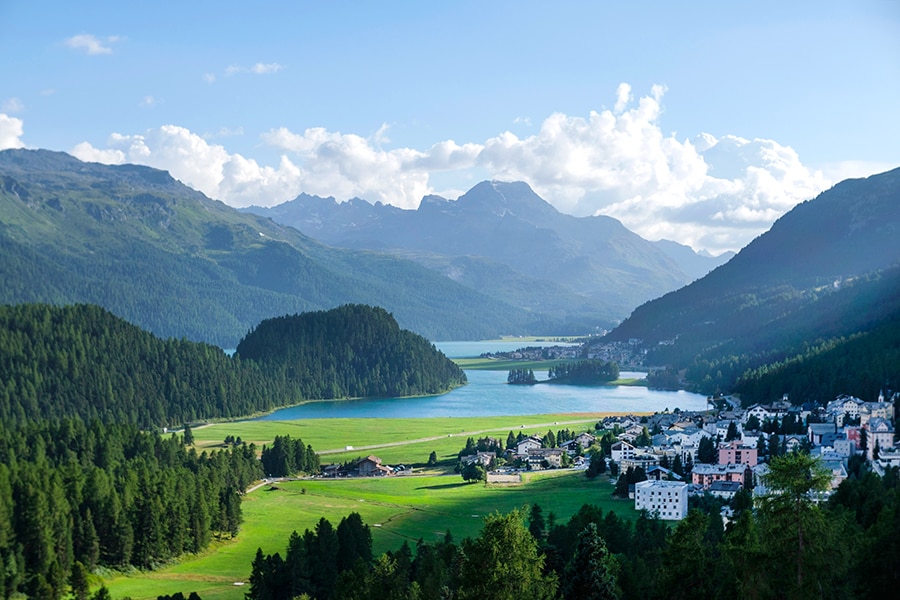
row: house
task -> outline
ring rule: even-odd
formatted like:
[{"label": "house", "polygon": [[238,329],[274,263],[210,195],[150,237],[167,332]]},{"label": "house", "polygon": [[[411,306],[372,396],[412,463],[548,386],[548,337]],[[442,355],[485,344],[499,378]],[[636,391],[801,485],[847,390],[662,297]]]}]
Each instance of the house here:
[{"label": "house", "polygon": [[670,437],[672,439],[672,443],[678,443],[682,445],[698,446],[701,439],[712,436],[709,431],[693,426],[671,432]]},{"label": "house", "polygon": [[588,432],[582,432],[573,439],[581,445],[582,449],[586,449],[596,442],[596,437],[592,434]]},{"label": "house", "polygon": [[681,476],[669,469],[667,469],[658,465],[654,465],[645,470],[648,480],[664,481],[665,480],[682,480]]},{"label": "house", "polygon": [[644,510],[660,519],[667,520],[682,520],[688,513],[687,484],[682,482],[646,480],[635,484],[634,489],[635,509],[640,511]]},{"label": "house", "polygon": [[357,462],[357,471],[360,476],[373,476],[388,475],[393,472],[391,468],[386,465],[381,464],[381,459],[375,456],[371,455]]},{"label": "house", "polygon": [[895,433],[893,425],[888,420],[878,417],[869,420],[864,427],[868,433],[867,447],[868,449],[868,459],[872,461],[874,450],[877,446],[879,450],[892,448],[894,444]]},{"label": "house", "polygon": [[871,418],[881,418],[887,420],[892,419],[894,407],[892,402],[878,401],[880,402],[866,402],[861,405],[860,410],[860,425],[866,425]]},{"label": "house", "polygon": [[814,446],[833,446],[836,439],[842,436],[841,435],[835,422],[829,423],[810,423],[808,426],[808,438],[810,443]]},{"label": "house", "polygon": [[621,472],[625,472],[630,468],[635,469],[639,468],[643,469],[645,473],[651,468],[659,464],[659,457],[655,455],[644,453],[636,454],[630,458],[624,458],[618,463]]},{"label": "house", "polygon": [[860,418],[860,412],[864,402],[860,399],[852,396],[842,395],[835,400],[828,403],[826,407],[826,414],[830,420],[834,420],[839,427],[844,425],[846,418],[854,421]]},{"label": "house", "polygon": [[735,481],[715,481],[709,486],[708,491],[713,495],[730,501],[743,488],[742,484]]},{"label": "house", "polygon": [[840,437],[834,440],[833,446],[834,452],[845,458],[847,458],[857,453],[858,449],[857,441],[846,438],[846,432],[842,432]]},{"label": "house", "polygon": [[535,470],[539,470],[544,468],[544,462],[551,468],[560,468],[562,465],[562,457],[564,450],[557,448],[539,448],[529,450],[527,454],[527,460],[529,467]]},{"label": "house", "polygon": [[722,465],[729,464],[744,464],[753,467],[758,463],[758,454],[755,445],[752,446],[742,443],[736,439],[728,444],[720,446],[718,450],[718,464]]},{"label": "house", "polygon": [[735,464],[717,465],[700,463],[694,465],[691,475],[692,479],[692,483],[699,485],[706,489],[715,481],[727,481],[736,482],[743,484],[745,480],[745,472],[751,468],[746,465]]},{"label": "house", "polygon": [[629,459],[634,458],[635,451],[635,447],[626,441],[621,440],[612,444],[610,449],[611,457],[614,462],[619,463],[624,459]]},{"label": "house", "polygon": [[706,424],[703,429],[713,437],[716,437],[720,440],[725,440],[727,436],[730,425],[734,424],[738,435],[740,435],[742,428],[740,421],[724,421],[720,420],[715,422]]},{"label": "house", "polygon": [[516,445],[516,454],[526,456],[529,450],[542,448],[542,443],[541,439],[535,436],[531,436],[519,441]]},{"label": "house", "polygon": [[462,462],[466,465],[476,463],[486,468],[488,468],[496,458],[496,454],[493,450],[488,452],[478,452],[475,454],[462,457]]}]

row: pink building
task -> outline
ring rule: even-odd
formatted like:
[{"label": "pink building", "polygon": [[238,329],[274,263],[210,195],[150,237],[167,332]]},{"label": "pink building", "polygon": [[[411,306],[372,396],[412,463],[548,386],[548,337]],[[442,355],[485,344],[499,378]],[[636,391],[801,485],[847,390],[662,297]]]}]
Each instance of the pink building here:
[{"label": "pink building", "polygon": [[732,464],[719,465],[705,464],[695,464],[691,475],[692,479],[692,483],[700,485],[707,489],[714,481],[724,481],[737,482],[743,485],[745,478],[745,473],[748,468],[746,465]]},{"label": "pink building", "polygon": [[720,446],[718,452],[718,464],[722,465],[733,464],[739,464],[753,467],[758,464],[758,455],[757,448],[749,445],[744,444],[737,440],[733,440],[730,444]]}]

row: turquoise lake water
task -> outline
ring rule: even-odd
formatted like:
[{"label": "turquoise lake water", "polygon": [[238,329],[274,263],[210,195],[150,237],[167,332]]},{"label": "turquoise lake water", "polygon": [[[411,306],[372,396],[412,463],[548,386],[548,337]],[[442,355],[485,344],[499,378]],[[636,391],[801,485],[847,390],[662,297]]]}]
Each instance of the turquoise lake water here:
[{"label": "turquoise lake water", "polygon": [[[608,387],[587,387],[560,385],[511,386],[506,383],[507,372],[466,370],[468,385],[439,396],[403,398],[384,398],[314,402],[278,410],[256,420],[291,420],[325,418],[433,417],[505,416],[556,413],[598,412],[652,412],[678,408],[682,410],[705,410],[706,396],[680,391],[660,391],[639,387],[612,386]],[[477,356],[485,352],[510,351],[524,346],[555,345],[550,343],[539,344],[530,342],[442,342],[435,345],[449,357],[457,358]],[[534,371],[539,380],[546,378],[546,372]],[[623,372],[623,377],[630,377],[629,373]]]}]

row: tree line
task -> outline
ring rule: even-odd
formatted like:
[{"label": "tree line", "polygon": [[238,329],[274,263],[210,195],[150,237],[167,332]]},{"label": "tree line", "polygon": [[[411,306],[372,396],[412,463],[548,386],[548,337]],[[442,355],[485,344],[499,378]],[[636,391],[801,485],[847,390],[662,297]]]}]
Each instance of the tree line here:
[{"label": "tree line", "polygon": [[276,436],[271,446],[264,446],[261,452],[261,461],[263,472],[268,477],[284,477],[301,472],[312,474],[320,471],[320,461],[319,457],[310,445],[305,445],[300,438],[293,439],[288,435],[283,436]]},{"label": "tree line", "polygon": [[263,374],[256,364],[228,356],[220,349],[211,345],[174,339],[162,340],[96,306],[86,305],[58,306],[28,304],[13,306],[0,306],[0,422],[7,427],[16,427],[37,419],[79,418],[90,421],[132,423],[144,428],[172,427],[202,419],[235,417],[271,410],[275,407],[299,402],[304,399],[297,388]]}]

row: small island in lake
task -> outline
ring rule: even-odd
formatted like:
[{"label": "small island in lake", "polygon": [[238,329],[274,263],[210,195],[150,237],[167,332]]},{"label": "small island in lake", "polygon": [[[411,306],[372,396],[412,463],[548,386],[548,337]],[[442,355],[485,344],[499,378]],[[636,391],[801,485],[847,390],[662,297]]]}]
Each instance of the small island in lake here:
[{"label": "small island in lake", "polygon": [[604,385],[619,378],[619,366],[614,362],[607,362],[597,359],[592,359],[570,363],[563,363],[550,367],[548,371],[548,379],[543,381],[538,380],[531,369],[513,369],[509,371],[507,382],[514,385],[532,385],[540,383],[551,383],[575,385]]}]

